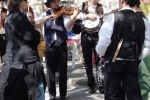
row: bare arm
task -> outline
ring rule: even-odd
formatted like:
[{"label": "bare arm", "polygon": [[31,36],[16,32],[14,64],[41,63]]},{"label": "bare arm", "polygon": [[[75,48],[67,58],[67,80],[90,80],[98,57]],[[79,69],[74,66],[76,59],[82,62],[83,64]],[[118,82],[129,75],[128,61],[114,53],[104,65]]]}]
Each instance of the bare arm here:
[{"label": "bare arm", "polygon": [[43,13],[39,16],[39,19],[34,23],[36,24],[43,25],[46,21],[50,19],[51,20],[52,20],[56,19],[57,15],[52,15],[46,16],[46,13],[45,12]]},{"label": "bare arm", "polygon": [[72,28],[72,26],[74,23],[78,14],[79,14],[80,10],[76,8],[75,7],[74,12],[66,26],[67,31],[68,30]]}]

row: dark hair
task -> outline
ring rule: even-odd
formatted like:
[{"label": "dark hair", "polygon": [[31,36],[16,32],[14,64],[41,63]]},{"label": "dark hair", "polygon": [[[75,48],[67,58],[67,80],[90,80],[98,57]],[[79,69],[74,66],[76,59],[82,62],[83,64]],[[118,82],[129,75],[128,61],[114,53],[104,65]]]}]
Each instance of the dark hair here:
[{"label": "dark hair", "polygon": [[8,5],[8,10],[11,12],[19,11],[19,4],[24,0],[10,0],[9,4]]},{"label": "dark hair", "polygon": [[[46,7],[48,7],[49,8],[52,1],[53,3],[53,0],[48,0],[46,1],[48,2],[44,3]],[[60,1],[61,0],[59,0],[59,1]]]},{"label": "dark hair", "polygon": [[139,0],[125,0],[126,4],[130,6],[130,7],[134,7],[137,3]]},{"label": "dark hair", "polygon": [[49,8],[51,3],[53,0],[48,0],[46,1],[48,2],[44,3],[47,8]]},{"label": "dark hair", "polygon": [[140,0],[138,0],[137,4],[136,5],[139,9],[140,4]]}]

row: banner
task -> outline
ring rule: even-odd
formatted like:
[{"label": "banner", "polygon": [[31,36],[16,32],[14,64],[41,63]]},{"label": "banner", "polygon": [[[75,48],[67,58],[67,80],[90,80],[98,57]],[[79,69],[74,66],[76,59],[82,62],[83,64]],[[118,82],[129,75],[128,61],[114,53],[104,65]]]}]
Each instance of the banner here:
[{"label": "banner", "polygon": [[[139,66],[139,73],[140,71],[139,78],[139,82],[141,90],[142,100],[150,100],[150,56],[148,56],[142,60]],[[140,0],[141,4],[140,3],[140,8],[142,12],[145,16],[148,21],[150,22],[150,0]]]}]

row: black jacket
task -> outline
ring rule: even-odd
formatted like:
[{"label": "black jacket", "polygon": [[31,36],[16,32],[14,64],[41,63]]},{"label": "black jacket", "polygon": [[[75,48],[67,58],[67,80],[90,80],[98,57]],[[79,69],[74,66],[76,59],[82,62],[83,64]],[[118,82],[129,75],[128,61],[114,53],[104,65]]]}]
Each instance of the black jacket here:
[{"label": "black jacket", "polygon": [[37,45],[39,44],[40,40],[40,33],[36,30],[34,29],[34,25],[33,25],[29,22],[27,16],[20,12],[10,12],[6,19],[5,28],[7,40],[6,56],[7,59],[3,62],[5,62],[5,64],[12,65],[10,66],[15,67],[20,66],[26,63],[30,63],[38,60],[39,59],[37,49]]}]

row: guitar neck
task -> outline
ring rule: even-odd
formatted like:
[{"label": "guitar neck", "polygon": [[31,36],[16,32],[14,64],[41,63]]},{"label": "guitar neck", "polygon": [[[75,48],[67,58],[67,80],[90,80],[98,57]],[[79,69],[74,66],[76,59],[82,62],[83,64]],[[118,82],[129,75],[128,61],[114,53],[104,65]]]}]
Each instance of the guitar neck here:
[{"label": "guitar neck", "polygon": [[113,10],[107,13],[100,15],[99,14],[99,18],[101,18],[110,14],[118,11],[120,9],[115,9],[117,10]]},{"label": "guitar neck", "polygon": [[98,16],[100,17],[98,18],[103,18],[103,17],[108,15],[114,12],[108,12],[110,13],[106,13]]}]

